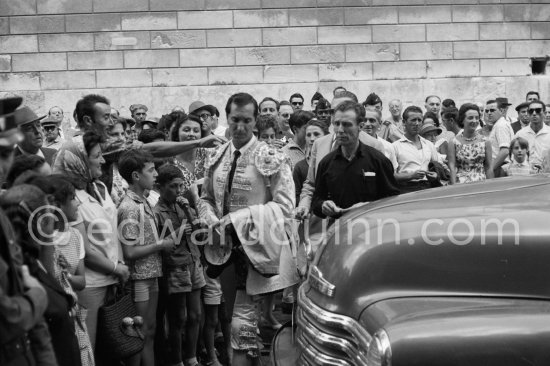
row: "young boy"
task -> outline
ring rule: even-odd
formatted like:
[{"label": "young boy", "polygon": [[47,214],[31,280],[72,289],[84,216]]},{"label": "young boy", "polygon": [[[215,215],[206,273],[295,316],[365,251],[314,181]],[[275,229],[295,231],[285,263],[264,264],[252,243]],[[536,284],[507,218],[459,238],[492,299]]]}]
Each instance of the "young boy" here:
[{"label": "young boy", "polygon": [[[196,352],[201,314],[201,289],[206,284],[200,259],[200,251],[192,241],[193,233],[190,232],[190,223],[182,206],[189,204],[183,196],[185,188],[183,172],[175,166],[170,164],[160,167],[157,179],[160,196],[159,200],[154,209],[158,219],[159,230],[164,238],[172,237],[177,246],[170,252],[164,254],[164,262],[166,287],[168,292],[167,311],[169,327],[168,341],[170,348],[169,360],[171,365],[182,366],[182,335],[184,328],[186,336],[184,345],[185,366],[197,366]],[[217,362],[217,358],[210,360]]]},{"label": "young boy", "polygon": [[156,312],[158,297],[158,278],[162,276],[161,251],[170,252],[174,247],[174,241],[171,237],[160,241],[157,230],[155,216],[152,209],[144,196],[144,192],[153,188],[157,175],[151,154],[138,150],[129,150],[120,157],[118,164],[120,174],[127,181],[129,186],[118,207],[119,234],[124,257],[130,263],[130,274],[132,294],[139,315],[143,317],[144,321],[142,330],[145,336],[144,348],[141,354],[141,366],[154,366],[154,340],[156,324]]}]

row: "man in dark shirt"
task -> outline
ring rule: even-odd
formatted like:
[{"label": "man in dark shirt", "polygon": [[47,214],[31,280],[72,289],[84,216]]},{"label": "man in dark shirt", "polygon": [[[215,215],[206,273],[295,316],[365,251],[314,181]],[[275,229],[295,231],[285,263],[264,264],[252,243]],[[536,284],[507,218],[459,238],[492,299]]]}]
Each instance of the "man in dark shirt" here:
[{"label": "man in dark shirt", "polygon": [[320,217],[338,217],[342,214],[342,210],[350,207],[357,203],[374,201],[388,196],[400,194],[394,177],[392,164],[381,152],[359,141],[360,119],[363,114],[361,105],[350,101],[346,101],[338,106],[335,111],[333,123],[336,140],[336,144],[340,146],[323,158],[319,165],[312,205],[313,212]]}]

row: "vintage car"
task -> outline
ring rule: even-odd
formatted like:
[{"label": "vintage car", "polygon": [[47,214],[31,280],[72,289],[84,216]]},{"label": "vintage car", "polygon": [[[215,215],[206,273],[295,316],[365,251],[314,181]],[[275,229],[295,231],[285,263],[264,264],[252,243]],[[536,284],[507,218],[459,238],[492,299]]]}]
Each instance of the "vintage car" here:
[{"label": "vintage car", "polygon": [[485,366],[550,365],[550,176],[539,175],[521,178],[503,178],[485,182],[437,188],[398,196],[378,201],[347,213],[328,235],[328,239],[317,252],[306,281],[299,289],[295,326],[280,329],[272,344],[272,361],[274,365],[323,365],[450,366],[481,365]]}]

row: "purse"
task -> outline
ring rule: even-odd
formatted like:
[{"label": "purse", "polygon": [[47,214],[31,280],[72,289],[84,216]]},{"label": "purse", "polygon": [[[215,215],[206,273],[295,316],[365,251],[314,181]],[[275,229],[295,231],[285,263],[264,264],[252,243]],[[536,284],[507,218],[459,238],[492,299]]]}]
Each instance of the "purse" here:
[{"label": "purse", "polygon": [[137,324],[128,321],[128,318],[135,318],[138,314],[135,306],[130,294],[121,286],[113,286],[111,293],[107,295],[107,300],[105,304],[98,309],[97,341],[100,345],[97,349],[108,349],[110,358],[121,360],[128,358],[140,352],[144,346],[144,338]]}]

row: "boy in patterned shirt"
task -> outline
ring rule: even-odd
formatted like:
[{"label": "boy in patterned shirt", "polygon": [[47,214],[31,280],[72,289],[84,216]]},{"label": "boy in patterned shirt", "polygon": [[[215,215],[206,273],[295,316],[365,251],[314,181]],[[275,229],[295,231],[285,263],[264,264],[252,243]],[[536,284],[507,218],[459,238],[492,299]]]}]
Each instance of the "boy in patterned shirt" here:
[{"label": "boy in patterned shirt", "polygon": [[170,252],[174,247],[174,241],[171,237],[161,240],[157,231],[156,219],[153,210],[144,195],[145,191],[153,188],[157,176],[152,155],[141,150],[129,150],[122,155],[118,163],[120,175],[128,182],[129,187],[118,208],[119,235],[125,260],[130,264],[130,273],[132,296],[138,313],[144,320],[142,330],[145,336],[144,347],[141,356],[141,364],[145,366],[154,366],[154,340],[156,324],[156,312],[158,297],[158,278],[162,276],[161,251]]}]

